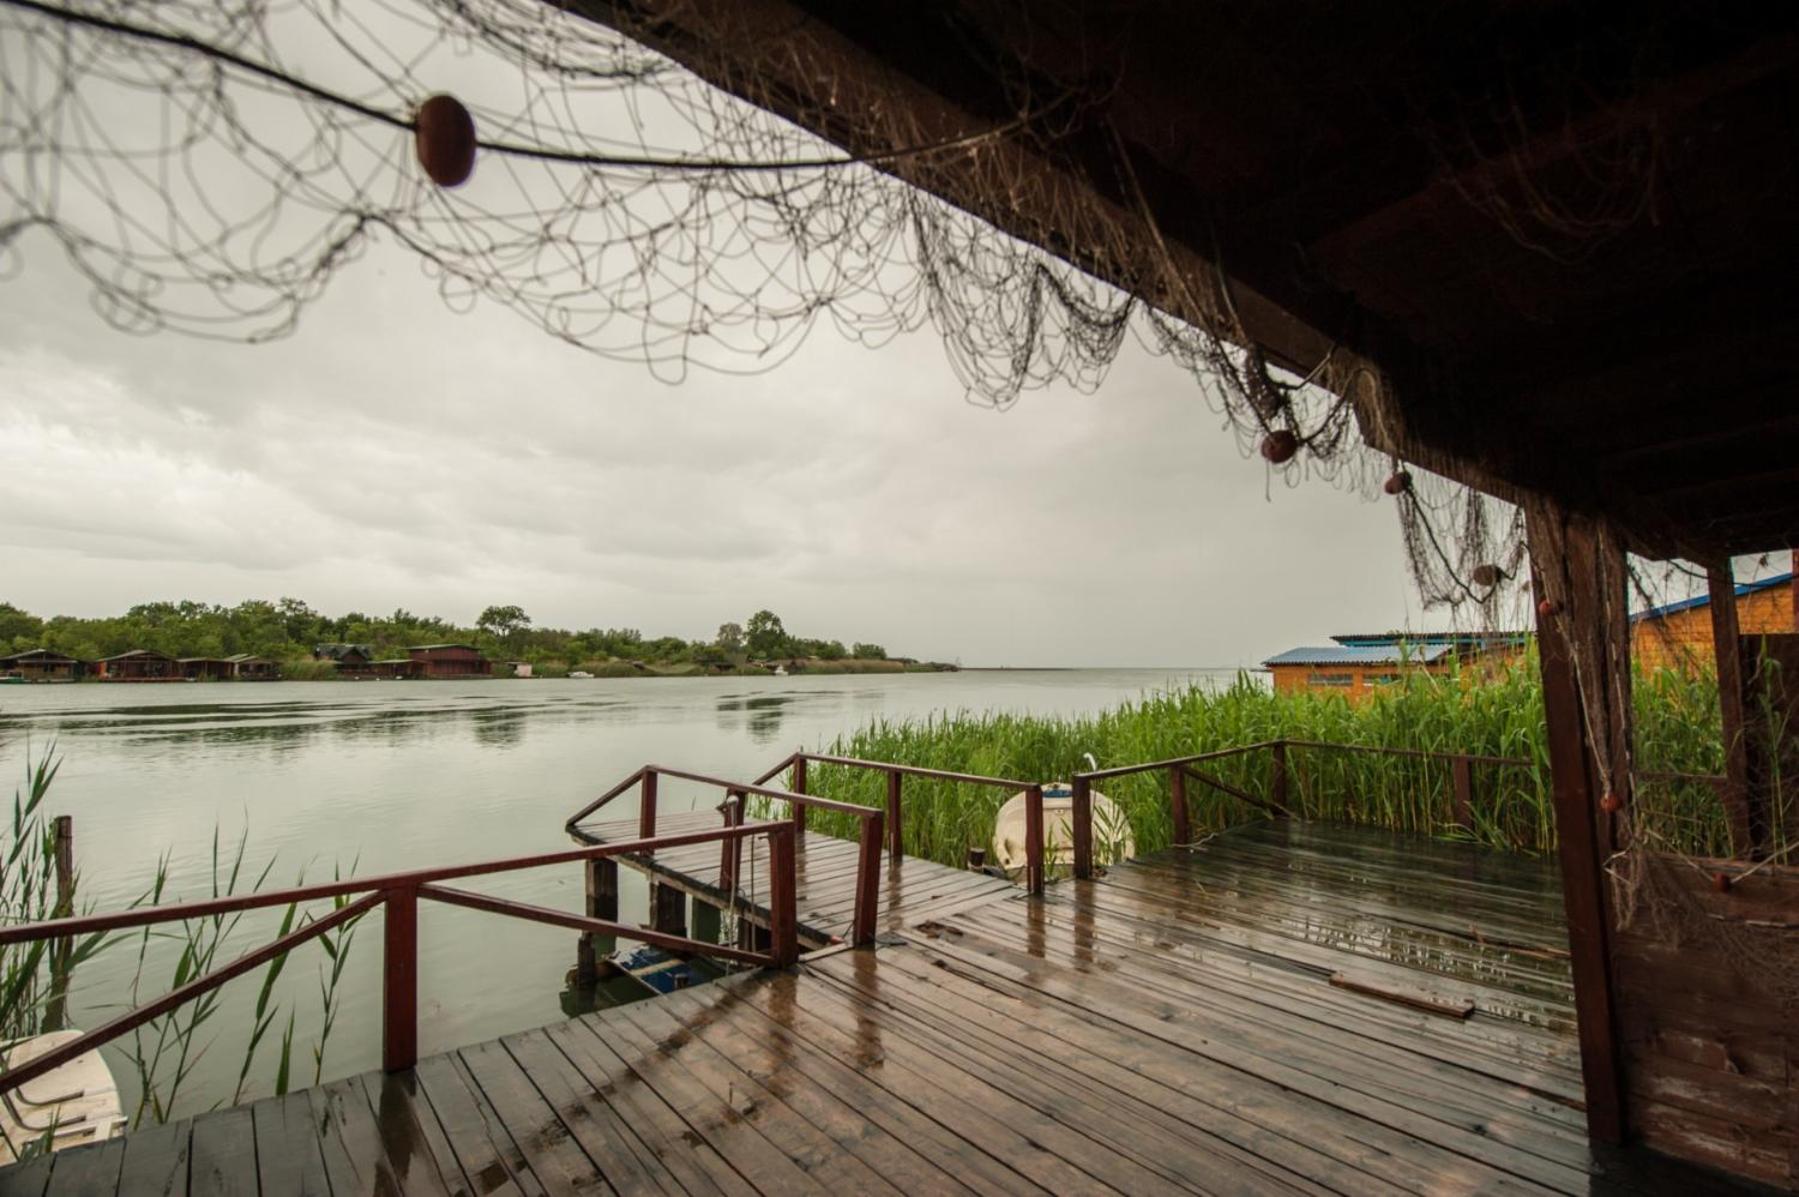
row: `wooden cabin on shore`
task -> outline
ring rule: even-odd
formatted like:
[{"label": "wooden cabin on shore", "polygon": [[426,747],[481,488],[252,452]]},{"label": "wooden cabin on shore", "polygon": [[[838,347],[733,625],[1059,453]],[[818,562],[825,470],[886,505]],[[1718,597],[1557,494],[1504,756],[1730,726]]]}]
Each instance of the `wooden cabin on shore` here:
[{"label": "wooden cabin on shore", "polygon": [[184,657],[177,660],[181,675],[188,681],[230,681],[234,675],[234,665],[229,659],[221,657]]},{"label": "wooden cabin on shore", "polygon": [[1275,692],[1283,694],[1311,692],[1340,694],[1351,701],[1360,701],[1382,688],[1399,682],[1408,673],[1441,674],[1475,665],[1492,666],[1511,661],[1522,651],[1528,637],[1522,632],[1469,633],[1397,633],[1334,635],[1332,645],[1293,648],[1261,663],[1270,671]]},{"label": "wooden cabin on shore", "polygon": [[447,643],[409,647],[407,651],[418,672],[412,676],[438,680],[492,676],[492,663],[474,646],[456,643]]},{"label": "wooden cabin on shore", "polygon": [[0,679],[15,679],[31,682],[55,682],[74,681],[87,673],[87,664],[73,656],[41,648],[11,654],[0,658]]},{"label": "wooden cabin on shore", "polygon": [[249,653],[238,653],[224,659],[231,665],[230,679],[240,681],[269,681],[280,680],[280,666],[273,659]]},{"label": "wooden cabin on shore", "polygon": [[104,658],[95,663],[95,673],[99,680],[107,682],[168,682],[185,680],[181,664],[175,657],[155,650],[145,649],[135,649]]}]

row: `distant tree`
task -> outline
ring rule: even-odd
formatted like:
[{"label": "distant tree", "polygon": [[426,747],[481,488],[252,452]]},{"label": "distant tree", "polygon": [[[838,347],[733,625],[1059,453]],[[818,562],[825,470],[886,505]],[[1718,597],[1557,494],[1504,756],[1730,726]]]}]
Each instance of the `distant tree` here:
[{"label": "distant tree", "polygon": [[511,643],[518,634],[531,626],[532,620],[518,605],[490,606],[483,611],[476,621],[476,627],[482,631]]},{"label": "distant tree", "polygon": [[35,643],[24,643],[28,641],[35,642],[42,634],[44,627],[43,621],[28,612],[9,603],[0,602],[0,645],[8,645],[22,650],[35,647]]},{"label": "distant tree", "polygon": [[715,641],[715,644],[719,651],[725,654],[736,654],[744,651],[745,641],[745,634],[742,626],[734,622],[728,622],[720,625]]},{"label": "distant tree", "polygon": [[752,656],[763,658],[778,656],[789,649],[789,638],[779,617],[771,611],[765,609],[757,612],[749,618],[745,629],[747,647]]},{"label": "distant tree", "polygon": [[850,653],[854,658],[863,659],[884,660],[887,656],[886,650],[881,645],[863,642],[858,642],[852,646]]},{"label": "distant tree", "polygon": [[812,655],[824,660],[840,660],[848,655],[844,645],[840,641],[830,640],[815,643],[812,649]]}]

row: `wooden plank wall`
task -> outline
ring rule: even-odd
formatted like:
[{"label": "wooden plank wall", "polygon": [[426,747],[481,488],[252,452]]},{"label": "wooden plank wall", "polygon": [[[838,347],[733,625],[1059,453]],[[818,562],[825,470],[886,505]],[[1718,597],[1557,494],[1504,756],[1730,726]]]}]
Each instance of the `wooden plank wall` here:
[{"label": "wooden plank wall", "polygon": [[[1639,915],[1613,934],[1616,1003],[1631,1129],[1647,1146],[1799,1193],[1799,1005],[1793,998],[1799,979],[1799,870],[1768,867],[1718,893],[1712,873],[1681,859],[1656,862],[1657,884],[1681,895],[1687,913],[1671,920]],[[1713,872],[1740,873],[1742,865],[1720,865]]]}]

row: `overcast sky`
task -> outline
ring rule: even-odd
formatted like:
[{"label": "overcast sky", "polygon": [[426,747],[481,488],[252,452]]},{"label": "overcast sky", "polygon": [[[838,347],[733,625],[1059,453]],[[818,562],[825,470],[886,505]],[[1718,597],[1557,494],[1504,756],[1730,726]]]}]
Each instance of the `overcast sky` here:
[{"label": "overcast sky", "polygon": [[[694,371],[678,386],[569,346],[491,302],[452,313],[407,250],[380,244],[337,275],[290,339],[254,346],[118,333],[94,314],[87,290],[46,235],[26,235],[0,278],[0,598],[41,614],[106,615],[147,600],[301,597],[326,612],[411,610],[469,623],[486,604],[518,603],[542,626],[627,626],[696,639],[768,606],[798,635],[879,641],[894,652],[979,665],[1241,665],[1336,632],[1437,624],[1417,613],[1392,508],[1316,482],[1291,490],[1251,459],[1181,370],[1130,343],[1097,394],[1035,390],[1004,414],[969,405],[932,330],[867,350],[822,327],[780,368],[752,378]],[[520,84],[516,63],[443,49],[420,71],[466,95],[502,97]],[[283,42],[316,77],[351,88],[358,66],[304,21]],[[93,94],[111,137],[161,137],[156,111],[130,94]],[[267,99],[246,98],[244,110],[278,122],[299,117]],[[650,144],[681,139],[653,119],[639,130]],[[471,189],[510,178],[495,161]],[[620,127],[596,114],[581,127]]]},{"label": "overcast sky", "polygon": [[652,635],[709,636],[720,622],[769,606],[801,635],[880,640],[895,652],[981,664],[1236,665],[1341,631],[1418,624],[1392,511],[1322,484],[1270,487],[1260,460],[1245,460],[1193,384],[1169,363],[1128,348],[1097,395],[1035,391],[1004,415],[969,405],[929,331],[876,351],[852,346],[822,327],[787,365],[755,378],[696,373],[677,387],[554,341],[498,306],[452,314],[402,250],[379,250],[338,277],[292,339],[253,347],[118,333],[92,313],[83,287],[43,239],[24,243],[25,270],[0,286],[0,535],[5,561],[0,597],[39,613],[105,614],[150,599],[189,597],[218,603],[294,594],[329,612],[410,609],[468,622],[487,603],[520,603],[541,625],[633,625]]}]

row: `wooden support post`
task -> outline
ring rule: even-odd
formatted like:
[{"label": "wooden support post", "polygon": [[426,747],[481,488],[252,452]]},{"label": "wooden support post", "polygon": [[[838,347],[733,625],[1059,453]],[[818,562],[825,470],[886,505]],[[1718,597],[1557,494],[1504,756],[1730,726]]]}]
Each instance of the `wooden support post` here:
[{"label": "wooden support post", "polygon": [[645,770],[640,783],[640,838],[652,838],[656,835],[658,775],[652,770]]},{"label": "wooden support post", "polygon": [[1043,799],[1042,786],[1038,784],[1026,789],[1026,878],[1028,891],[1034,895],[1042,895],[1045,886]]},{"label": "wooden support post", "polygon": [[892,862],[899,863],[903,854],[903,836],[901,814],[901,791],[903,775],[896,770],[888,770],[886,790],[886,820],[889,843],[889,854]]},{"label": "wooden support post", "polygon": [[1290,809],[1288,801],[1289,783],[1288,776],[1287,743],[1282,739],[1271,744],[1270,777],[1270,805],[1284,817],[1288,816]]},{"label": "wooden support post", "polygon": [[1464,755],[1458,755],[1452,758],[1453,812],[1455,824],[1467,829],[1473,829],[1472,764],[1470,758]]},{"label": "wooden support post", "polygon": [[403,886],[384,892],[383,1067],[389,1073],[413,1068],[417,1060],[417,887]]},{"label": "wooden support post", "polygon": [[[808,761],[802,756],[796,756],[791,767],[791,778],[789,789],[791,793],[804,795],[808,793]],[[802,803],[792,803],[791,808],[791,818],[799,841],[795,848],[803,847],[803,839],[806,827],[807,809]]]},{"label": "wooden support post", "polygon": [[686,922],[686,899],[682,891],[673,886],[651,880],[649,889],[651,926],[653,930],[685,937],[687,933]]},{"label": "wooden support post", "polygon": [[[1612,966],[1612,927],[1604,862],[1611,849],[1610,816],[1600,810],[1605,777],[1615,789],[1629,785],[1628,755],[1618,752],[1615,722],[1627,718],[1629,698],[1601,676],[1621,637],[1628,652],[1623,553],[1618,541],[1583,519],[1532,506],[1528,534],[1536,575],[1535,594],[1552,597],[1556,607],[1548,618],[1539,617],[1539,642],[1552,787],[1570,952],[1589,1136],[1608,1145],[1623,1142],[1627,1125]],[[1585,698],[1580,683],[1581,669],[1591,675]],[[1611,767],[1602,769],[1598,752],[1608,753]],[[1585,730],[1590,726],[1603,739],[1596,745]]]},{"label": "wooden support post", "polygon": [[1093,814],[1091,796],[1091,780],[1078,775],[1073,779],[1071,803],[1073,862],[1073,876],[1080,881],[1093,877]]},{"label": "wooden support post", "polygon": [[[616,921],[618,916],[618,865],[611,858],[595,858],[584,862],[585,882],[584,912],[588,917]],[[578,942],[577,981],[582,984],[593,984],[597,979],[598,956],[601,952],[610,953],[615,947],[614,937],[583,932]]]},{"label": "wooden support post", "polygon": [[[56,898],[52,918],[64,918],[73,916],[76,881],[74,869],[73,816],[61,815],[53,819],[52,830]],[[43,1031],[53,1031],[65,1029],[69,973],[74,947],[73,937],[61,937],[51,942],[49,950],[50,980],[43,1021]]]},{"label": "wooden support post", "polygon": [[703,942],[716,944],[720,942],[722,923],[722,913],[719,907],[704,899],[696,896],[691,901],[691,915],[692,937]]},{"label": "wooden support post", "polygon": [[1759,822],[1752,813],[1754,803],[1750,788],[1746,673],[1739,649],[1739,625],[1734,579],[1729,561],[1708,568],[1707,575],[1725,764],[1724,781],[1719,795],[1729,823],[1732,855],[1740,859],[1756,858],[1762,848]]},{"label": "wooden support post", "polygon": [[872,947],[875,941],[879,899],[880,867],[880,853],[884,830],[884,818],[879,812],[863,820],[858,843],[858,856],[855,901],[850,942],[857,947]]},{"label": "wooden support post", "polygon": [[[720,842],[721,855],[719,877],[719,887],[728,898],[735,890],[740,872],[743,839],[731,838]],[[744,817],[745,795],[738,791],[727,791],[724,807],[724,826],[729,827],[741,826]]]},{"label": "wooden support post", "polygon": [[798,961],[797,915],[797,891],[795,835],[791,825],[777,825],[769,831],[770,931],[770,949],[773,967],[784,968],[792,965]]},{"label": "wooden support post", "polygon": [[1190,816],[1187,798],[1187,772],[1185,768],[1177,765],[1170,768],[1170,809],[1174,842],[1179,845],[1192,843]]}]

